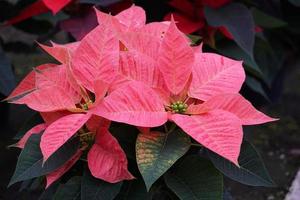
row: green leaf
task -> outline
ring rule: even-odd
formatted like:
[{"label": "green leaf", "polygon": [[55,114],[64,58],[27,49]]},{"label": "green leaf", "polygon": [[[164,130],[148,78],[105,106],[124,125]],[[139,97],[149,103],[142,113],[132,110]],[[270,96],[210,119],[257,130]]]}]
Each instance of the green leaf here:
[{"label": "green leaf", "polygon": [[99,5],[105,7],[110,5],[116,3],[120,2],[122,0],[79,0],[80,3],[84,3],[91,4]]},{"label": "green leaf", "polygon": [[39,113],[36,113],[26,121],[21,127],[18,131],[18,132],[14,138],[15,140],[19,140],[20,139],[24,136],[26,132],[30,130],[30,129],[38,124],[43,123],[43,121]]},{"label": "green leaf", "polygon": [[238,3],[230,3],[218,9],[214,9],[209,7],[205,7],[204,11],[206,19],[209,25],[216,27],[224,27],[231,33],[233,37],[235,42],[253,59],[253,52],[255,33],[255,26],[251,11],[247,7],[242,4]]},{"label": "green leaf", "polygon": [[121,191],[117,197],[116,200],[150,200],[150,198],[145,185],[142,179],[135,179],[137,180],[126,181],[123,185]]},{"label": "green leaf", "polygon": [[181,200],[223,200],[223,178],[220,172],[216,169],[214,167],[211,162],[203,158],[198,155],[193,155],[185,158],[172,170],[165,174],[164,178],[167,185]]},{"label": "green leaf", "polygon": [[300,0],[289,0],[289,2],[295,6],[300,6]]},{"label": "green leaf", "polygon": [[60,185],[58,182],[56,182],[52,184],[51,183],[50,187],[49,187],[45,190],[44,191],[41,195],[38,200],[53,200],[53,198]]},{"label": "green leaf", "polygon": [[116,197],[120,190],[122,185],[122,182],[116,183],[115,184],[109,183],[93,177],[92,176],[88,170],[85,170],[82,180],[81,189],[81,200],[112,200]]},{"label": "green leaf", "polygon": [[10,62],[5,55],[1,47],[0,50],[0,93],[1,93],[7,96],[14,88],[16,84],[15,79],[14,73],[13,73]]},{"label": "green leaf", "polygon": [[75,154],[79,147],[79,143],[78,138],[74,138],[70,140],[57,151],[43,164],[43,157],[39,147],[41,135],[35,135],[37,134],[31,136],[25,146],[20,155],[18,159],[17,165],[13,176],[10,181],[9,186],[17,182],[30,179],[37,177],[42,176],[51,172],[55,170],[61,166],[67,161]]},{"label": "green leaf", "polygon": [[181,157],[187,152],[190,146],[190,138],[180,130],[178,130],[168,134],[159,132],[152,132],[148,134],[139,134],[136,143],[136,155],[138,167],[142,175],[146,185],[147,189],[149,190],[153,183],[161,176]]},{"label": "green leaf", "polygon": [[80,197],[81,181],[81,177],[76,176],[76,177],[71,178],[66,184],[60,185],[57,191],[54,196],[53,200],[78,200],[82,199]]},{"label": "green leaf", "polygon": [[231,179],[247,185],[254,186],[261,186],[270,187],[275,186],[269,175],[258,153],[252,145],[248,142],[244,141],[242,145],[240,154],[239,158],[239,162],[240,168],[236,166],[230,162],[214,153],[209,151],[208,155],[215,166],[218,169],[225,175]]},{"label": "green leaf", "polygon": [[257,93],[264,97],[266,100],[270,101],[270,100],[262,86],[262,85],[259,81],[254,78],[250,76],[247,76],[246,79],[245,84],[246,82],[247,86]]},{"label": "green leaf", "polygon": [[238,46],[233,42],[231,41],[225,41],[227,42],[218,43],[217,50],[220,53],[225,56],[229,57],[233,59],[239,60],[243,60],[243,62],[245,69],[246,70],[256,76],[263,78],[263,74],[256,61],[247,54]]},{"label": "green leaf", "polygon": [[279,28],[285,26],[287,26],[287,23],[282,20],[266,14],[259,10],[253,7],[252,12],[254,19],[255,23],[260,26],[266,28]]}]

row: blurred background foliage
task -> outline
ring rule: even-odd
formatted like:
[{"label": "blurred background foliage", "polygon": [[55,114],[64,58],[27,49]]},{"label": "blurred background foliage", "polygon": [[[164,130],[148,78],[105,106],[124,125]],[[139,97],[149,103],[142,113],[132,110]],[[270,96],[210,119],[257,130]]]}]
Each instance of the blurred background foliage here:
[{"label": "blurred background foliage", "polygon": [[[129,0],[81,0],[71,1],[55,13],[44,5],[39,7],[31,7],[37,0],[0,0],[0,7],[0,65],[0,99],[5,98],[22,78],[34,67],[40,64],[54,61],[39,48],[36,42],[47,44],[51,40],[57,43],[65,43],[79,40],[97,25],[96,17],[93,12],[93,5],[105,12],[115,14],[128,7],[133,3],[143,7],[146,11],[148,22],[168,20],[172,13],[178,24],[179,28],[189,36],[195,46],[204,42],[203,48],[204,52],[215,52],[239,60],[243,60],[247,76],[246,81],[242,89],[242,94],[257,107],[274,116],[282,118],[279,122],[246,129],[246,137],[259,147],[268,168],[278,187],[269,189],[244,186],[228,181],[228,190],[232,192],[233,199],[254,199],[261,200],[283,199],[287,192],[292,179],[297,169],[300,165],[300,139],[299,135],[300,125],[300,108],[298,104],[300,100],[300,0],[225,0],[219,5],[210,5],[207,0],[171,0],[137,0],[133,2]],[[31,183],[18,194],[14,191],[20,190],[20,186],[16,185],[7,189],[7,184],[13,172],[18,153],[15,149],[7,149],[8,145],[14,143],[13,137],[17,134],[23,123],[31,117],[34,113],[25,107],[0,103],[1,118],[0,163],[1,170],[0,199],[35,199],[34,194],[40,192],[39,183]]]}]

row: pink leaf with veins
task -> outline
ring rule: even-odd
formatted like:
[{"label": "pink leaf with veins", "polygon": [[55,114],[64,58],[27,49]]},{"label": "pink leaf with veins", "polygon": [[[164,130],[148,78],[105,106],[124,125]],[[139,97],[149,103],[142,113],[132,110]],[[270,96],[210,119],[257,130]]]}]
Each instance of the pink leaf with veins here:
[{"label": "pink leaf with veins", "polygon": [[31,108],[38,111],[43,112],[50,112],[59,110],[63,110],[76,108],[75,104],[76,104],[80,101],[81,97],[79,93],[80,89],[78,88],[74,89],[75,85],[71,83],[66,67],[63,65],[53,68],[45,69],[45,70],[37,72],[35,76],[36,82],[36,89],[35,91],[16,101],[15,103],[21,104],[25,104]]},{"label": "pink leaf with veins", "polygon": [[47,184],[46,185],[46,189],[54,182],[60,178],[62,176],[78,161],[82,154],[82,151],[80,150],[78,150],[66,163],[54,171],[49,174],[46,175],[46,180]]},{"label": "pink leaf with veins", "polygon": [[241,122],[236,116],[228,112],[220,110],[214,110],[205,114],[188,116],[189,115],[182,115],[176,114],[172,116],[172,120],[189,135],[198,142],[207,148],[225,158],[238,165],[238,158],[240,151],[240,147],[242,142],[243,134]]},{"label": "pink leaf with veins", "polygon": [[146,22],[146,16],[145,12],[141,7],[132,5],[129,9],[124,10],[115,16],[115,18],[119,20],[119,22],[125,25],[128,29],[128,30],[136,28],[140,28],[144,26]]},{"label": "pink leaf with veins", "polygon": [[122,39],[120,40],[124,43],[126,50],[120,52],[120,56],[119,67],[118,72],[122,75],[128,80],[134,80],[142,82],[153,88],[166,88],[165,83],[162,75],[158,68],[157,64],[157,60],[159,55],[157,50],[159,49],[160,43],[160,39],[153,36],[142,33],[127,33],[122,35]]},{"label": "pink leaf with veins", "polygon": [[212,97],[216,95],[230,93],[238,93],[245,79],[245,73],[241,61],[237,61],[227,58],[223,56],[211,53],[195,53],[196,58],[193,67],[193,76],[189,92],[189,96],[202,100],[207,100]]},{"label": "pink leaf with veins", "polygon": [[224,110],[230,112],[235,115],[241,120],[243,125],[249,125],[260,124],[277,120],[277,119],[272,118],[255,109],[252,105],[252,104],[239,94],[226,94],[222,95],[214,96],[207,101],[202,104],[201,105],[207,110],[212,110],[217,109]]},{"label": "pink leaf with veins", "polygon": [[88,34],[81,40],[80,44],[75,53],[72,62],[72,67],[75,76],[78,81],[90,91],[94,92],[93,84],[96,79],[100,79],[109,83],[114,79],[114,75],[117,68],[119,64],[119,42],[112,27],[112,17],[109,17],[105,23],[97,27]]},{"label": "pink leaf with veins", "polygon": [[[36,73],[35,71],[31,71],[19,84],[14,90],[5,100],[9,101],[13,101],[15,97],[16,98],[17,98],[21,97],[26,94],[29,93],[35,89],[35,81]],[[44,64],[37,67],[35,68],[38,70],[43,70],[48,68],[52,68],[56,66],[58,66],[54,64]]]},{"label": "pink leaf with veins", "polygon": [[41,124],[39,124],[35,126],[26,132],[24,136],[14,145],[11,145],[17,147],[18,147],[22,149],[23,149],[26,143],[30,137],[31,135],[36,134],[40,134],[41,132],[42,131],[46,129],[46,125],[43,123]]},{"label": "pink leaf with veins", "polygon": [[135,178],[131,174],[127,169],[127,159],[125,154],[118,142],[110,133],[106,128],[100,128],[97,133],[95,143],[92,147],[88,153],[88,165],[92,175],[97,178],[101,179],[110,183],[114,183],[119,182],[125,180],[130,180]]},{"label": "pink leaf with veins", "polygon": [[91,115],[87,114],[72,114],[66,116],[59,119],[53,123],[48,127],[47,128],[41,138],[40,147],[43,155],[44,161],[44,162],[67,141],[87,122]]},{"label": "pink leaf with veins", "polygon": [[193,49],[190,47],[184,34],[179,31],[176,26],[174,21],[172,20],[168,30],[166,32],[159,51],[158,66],[163,75],[164,79],[169,90],[174,94],[179,94],[183,89],[186,85],[190,77],[192,70],[192,65],[194,61],[194,56]]},{"label": "pink leaf with veins", "polygon": [[92,112],[97,115],[101,116],[110,120],[119,122],[126,123],[137,126],[146,127],[152,127],[159,126],[163,124],[167,121],[167,114],[165,111],[163,103],[153,89],[139,82],[132,82],[114,91],[104,99],[102,103],[97,106]]},{"label": "pink leaf with veins", "polygon": [[72,56],[79,45],[79,42],[75,42],[62,45],[61,44],[57,44],[52,42],[52,46],[49,46],[38,43],[41,48],[58,61],[63,64],[65,64],[69,62]]}]

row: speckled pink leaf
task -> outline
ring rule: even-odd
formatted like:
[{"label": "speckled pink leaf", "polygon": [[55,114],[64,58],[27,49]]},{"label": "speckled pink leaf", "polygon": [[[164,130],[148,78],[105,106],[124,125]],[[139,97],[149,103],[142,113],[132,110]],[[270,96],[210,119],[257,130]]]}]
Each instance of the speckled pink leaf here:
[{"label": "speckled pink leaf", "polygon": [[35,126],[26,132],[24,136],[14,145],[11,145],[22,149],[23,149],[27,141],[31,135],[36,134],[40,134],[42,130],[43,131],[46,127],[47,126],[43,123],[44,124],[40,124]]},{"label": "speckled pink leaf", "polygon": [[47,128],[42,136],[40,144],[41,150],[44,158],[44,162],[57,150],[68,140],[81,128],[90,117],[90,115],[88,114],[72,114],[61,118],[53,123],[48,127]]},{"label": "speckled pink leaf", "polygon": [[215,96],[211,98],[207,101],[203,103],[203,107],[208,110],[219,109],[227,111],[232,113],[241,119],[243,125],[248,125],[259,124],[273,121],[278,119],[271,118],[256,109],[251,105],[252,104],[239,94],[224,94],[226,95],[221,95]]},{"label": "speckled pink leaf", "polygon": [[172,21],[167,32],[166,32],[159,51],[160,55],[158,60],[158,64],[159,68],[162,73],[167,86],[173,94],[178,94],[182,91],[189,79],[191,74],[192,69],[192,65],[194,61],[194,54],[192,48],[190,47],[184,34],[179,31],[176,26],[174,21]]},{"label": "speckled pink leaf", "polygon": [[119,22],[123,24],[129,29],[140,28],[144,26],[146,22],[146,16],[145,11],[141,7],[132,5],[130,8],[129,8],[121,12],[114,17],[119,20]]},{"label": "speckled pink leaf", "polygon": [[95,143],[90,150],[88,154],[88,165],[92,175],[97,178],[101,179],[110,183],[114,183],[119,182],[123,180],[135,179],[127,169],[127,159],[125,154],[118,142],[109,132],[106,128],[100,128],[97,132]]},{"label": "speckled pink leaf", "polygon": [[102,103],[93,110],[94,114],[101,116],[113,121],[121,122],[133,125],[145,127],[152,127],[159,126],[166,122],[167,118],[167,114],[165,111],[163,103],[153,89],[139,82],[131,82],[125,86],[118,89],[114,91],[104,99]]},{"label": "speckled pink leaf", "polygon": [[242,141],[243,135],[241,121],[234,115],[228,112],[220,110],[215,110],[205,114],[188,116],[189,115],[184,115],[176,114],[172,116],[172,120],[189,135],[198,142],[207,148],[225,158],[238,165],[238,157],[240,152],[240,148]]},{"label": "speckled pink leaf", "polygon": [[193,77],[189,93],[191,97],[200,99],[205,101],[211,97],[219,94],[232,93],[238,93],[245,79],[245,73],[241,61],[237,61],[227,58],[223,56],[211,53],[201,53],[195,54],[195,62],[193,66],[193,71],[192,73]]},{"label": "speckled pink leaf", "polygon": [[69,62],[71,57],[79,45],[79,42],[68,43],[68,44],[63,45],[57,44],[52,42],[52,46],[49,46],[38,43],[40,44],[38,45],[50,55],[58,61],[63,64],[67,63]]},{"label": "speckled pink leaf", "polygon": [[16,101],[15,103],[21,104],[25,104],[29,107],[35,110],[42,112],[49,112],[68,109],[76,108],[75,104],[76,104],[80,101],[81,97],[79,93],[79,88],[75,89],[69,78],[66,67],[63,64],[62,66],[58,66],[54,68],[50,68],[42,71],[36,72],[36,89],[35,91]]},{"label": "speckled pink leaf", "polygon": [[115,35],[114,29],[112,27],[112,21],[110,17],[105,23],[97,27],[88,34],[81,40],[80,44],[75,53],[72,62],[72,67],[75,76],[78,81],[89,90],[93,92],[94,91],[93,86],[95,80],[100,79],[109,83],[114,79],[114,74],[117,69],[119,62],[119,42]]},{"label": "speckled pink leaf", "polygon": [[165,33],[168,30],[169,26],[169,22],[152,22],[147,24],[143,27],[141,28],[140,32],[157,37],[158,39],[162,40]]},{"label": "speckled pink leaf", "polygon": [[121,74],[129,80],[134,80],[142,82],[146,84],[151,87],[158,88],[165,88],[165,83],[162,75],[158,68],[157,63],[158,55],[158,51],[160,44],[160,39],[153,36],[142,33],[127,33],[122,36],[122,42],[124,43],[126,50],[120,52],[120,63],[118,71]]},{"label": "speckled pink leaf", "polygon": [[[36,73],[35,71],[31,71],[19,84],[14,90],[5,100],[10,101],[14,101],[12,100],[19,98],[17,97],[21,97],[26,94],[34,90],[35,88],[35,81]],[[55,67],[57,65],[53,64],[44,64],[37,67],[35,68],[38,70],[43,70],[49,68]]]},{"label": "speckled pink leaf", "polygon": [[82,151],[80,150],[78,150],[66,163],[54,171],[49,174],[46,175],[46,180],[47,184],[46,185],[46,189],[54,182],[60,178],[62,176],[78,161],[82,154]]}]

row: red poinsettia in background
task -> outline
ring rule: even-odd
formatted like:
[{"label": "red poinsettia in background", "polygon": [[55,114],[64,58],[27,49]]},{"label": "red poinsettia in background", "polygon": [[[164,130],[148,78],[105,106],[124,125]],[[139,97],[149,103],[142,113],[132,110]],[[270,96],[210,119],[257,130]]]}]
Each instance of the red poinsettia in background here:
[{"label": "red poinsettia in background", "polygon": [[[197,31],[203,38],[205,42],[210,42],[216,32],[219,31],[225,36],[230,39],[234,39],[232,35],[226,28],[222,26],[216,28],[208,25],[204,12],[204,7],[206,6],[215,9],[217,9],[227,5],[233,1],[231,0],[196,0],[192,1],[186,0],[171,0],[168,4],[176,10],[169,13],[163,18],[166,20],[170,20],[172,14],[177,22],[177,25],[180,30],[188,35]],[[262,31],[258,26],[255,31]]]}]

